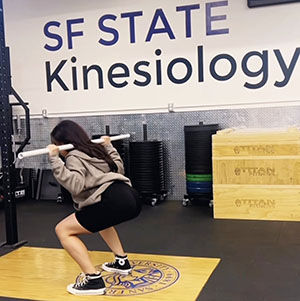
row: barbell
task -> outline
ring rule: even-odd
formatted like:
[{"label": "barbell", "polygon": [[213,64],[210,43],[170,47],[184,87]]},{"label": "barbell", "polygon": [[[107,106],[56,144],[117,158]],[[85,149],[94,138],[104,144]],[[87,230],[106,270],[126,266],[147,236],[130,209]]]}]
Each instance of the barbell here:
[{"label": "barbell", "polygon": [[[41,148],[43,149],[38,149],[24,152],[20,152],[18,155],[18,158],[21,159],[28,157],[36,156],[46,154],[50,153],[49,152],[48,148]],[[110,137],[110,140],[113,141],[125,139],[130,137],[130,134],[120,134],[122,135],[118,135]],[[74,148],[75,147],[71,144],[66,144],[64,145],[59,145],[58,147],[59,151],[64,150],[70,150]],[[99,139],[95,139],[91,140],[91,142],[96,143],[100,143],[104,142],[104,139],[100,138]]]}]

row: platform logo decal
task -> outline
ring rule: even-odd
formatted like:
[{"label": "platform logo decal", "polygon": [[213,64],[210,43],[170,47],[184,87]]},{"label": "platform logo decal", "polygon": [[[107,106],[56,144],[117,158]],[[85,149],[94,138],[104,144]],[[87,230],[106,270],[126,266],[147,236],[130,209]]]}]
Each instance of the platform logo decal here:
[{"label": "platform logo decal", "polygon": [[[123,275],[102,271],[102,275],[106,285],[106,296],[128,296],[148,294],[165,289],[177,282],[180,276],[180,272],[174,267],[170,265],[164,263],[153,261],[135,260],[130,261],[133,270],[131,274],[127,275]],[[101,266],[96,267],[101,269]]]}]

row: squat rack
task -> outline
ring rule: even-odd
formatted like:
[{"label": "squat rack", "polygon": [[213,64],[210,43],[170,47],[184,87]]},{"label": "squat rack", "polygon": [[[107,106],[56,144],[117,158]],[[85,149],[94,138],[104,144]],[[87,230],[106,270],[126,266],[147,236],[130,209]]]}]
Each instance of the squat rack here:
[{"label": "squat rack", "polygon": [[18,152],[22,150],[26,144],[30,139],[29,114],[29,109],[12,87],[11,82],[10,68],[9,49],[6,45],[5,40],[4,15],[3,12],[3,1],[0,0],[0,141],[3,177],[4,206],[5,214],[6,238],[5,242],[0,243],[0,247],[11,248],[16,248],[26,243],[26,241],[18,241],[17,220],[15,196],[15,189],[16,185],[15,176],[15,167],[14,156],[12,146],[13,125],[12,124],[12,112],[11,105],[9,101],[9,95],[11,94],[15,96],[18,101],[23,107],[26,113],[26,121],[27,135],[26,139],[22,142]]}]

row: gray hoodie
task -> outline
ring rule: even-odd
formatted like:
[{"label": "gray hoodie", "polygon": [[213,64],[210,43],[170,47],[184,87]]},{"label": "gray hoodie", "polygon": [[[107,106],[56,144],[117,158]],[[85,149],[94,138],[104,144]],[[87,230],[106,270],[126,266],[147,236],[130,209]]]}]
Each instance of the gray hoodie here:
[{"label": "gray hoodie", "polygon": [[116,164],[118,168],[117,172],[111,172],[108,164],[102,159],[91,157],[84,153],[75,149],[70,151],[65,158],[65,163],[57,156],[49,158],[53,174],[57,181],[71,193],[74,202],[75,208],[79,210],[84,207],[95,203],[101,201],[101,195],[107,188],[110,185],[117,180],[122,181],[131,186],[131,183],[129,179],[123,175],[124,171],[123,162],[120,156],[116,150],[110,143],[108,146],[105,146],[108,153]]}]

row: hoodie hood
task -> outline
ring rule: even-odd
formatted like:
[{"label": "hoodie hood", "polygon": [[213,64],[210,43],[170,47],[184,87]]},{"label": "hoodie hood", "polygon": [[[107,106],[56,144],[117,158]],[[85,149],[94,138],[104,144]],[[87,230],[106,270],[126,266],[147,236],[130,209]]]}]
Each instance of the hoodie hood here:
[{"label": "hoodie hood", "polygon": [[103,169],[104,166],[102,165],[107,165],[108,169],[109,168],[107,163],[105,160],[94,157],[91,157],[85,153],[81,151],[74,149],[69,152],[65,158],[67,159],[68,157],[73,156],[74,156],[81,159],[86,162],[87,162],[92,165],[99,169]]}]

